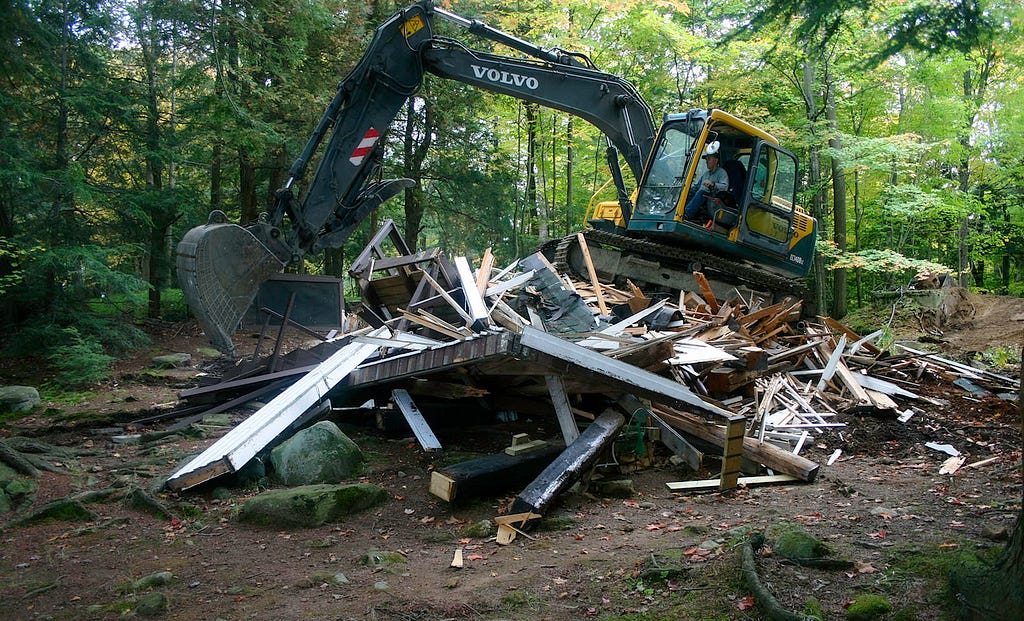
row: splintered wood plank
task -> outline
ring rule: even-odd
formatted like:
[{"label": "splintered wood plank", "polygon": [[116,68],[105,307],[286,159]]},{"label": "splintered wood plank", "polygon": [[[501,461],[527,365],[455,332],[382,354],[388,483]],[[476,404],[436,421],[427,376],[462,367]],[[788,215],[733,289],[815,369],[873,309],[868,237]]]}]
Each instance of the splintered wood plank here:
[{"label": "splintered wood plank", "polygon": [[697,282],[701,290],[702,294],[710,309],[712,314],[718,314],[720,306],[710,285],[705,275],[701,272],[693,272],[693,275]]},{"label": "splintered wood plank", "polygon": [[476,277],[476,284],[478,292],[483,297],[488,287],[494,263],[494,257],[490,246],[485,251],[481,260],[481,264]]},{"label": "splintered wood plank", "polygon": [[872,335],[863,338],[835,319],[830,317],[819,316],[819,318],[826,326],[835,331],[846,335],[850,340],[855,342],[858,347],[862,347],[874,355],[879,355],[881,350],[869,342]]},{"label": "splintered wood plank", "polygon": [[455,257],[455,265],[468,311],[472,318],[471,327],[478,332],[486,330],[490,324],[488,312],[483,298],[473,277],[472,271],[468,261],[465,257]]},{"label": "splintered wood plank", "polygon": [[451,329],[451,325],[448,322],[436,323],[424,317],[411,313],[403,308],[398,310],[402,313],[402,318],[410,321],[415,324],[460,341],[467,337],[465,335]]},{"label": "splintered wood plank", "polygon": [[590,279],[592,285],[597,298],[598,305],[601,315],[609,315],[602,292],[602,286],[597,277],[596,270],[592,260],[586,240],[582,232],[577,233],[577,239],[580,246]]},{"label": "splintered wood plank", "polygon": [[428,273],[422,272],[423,276],[431,286],[463,319],[468,327],[474,324],[474,320],[462,307],[459,303],[455,301],[445,289],[434,279]]},{"label": "splintered wood plank", "polygon": [[[700,480],[676,482],[671,482],[665,483],[669,490],[678,492],[693,491],[707,491],[720,488],[721,483],[720,479],[708,479],[704,480]],[[797,478],[789,475],[766,475],[739,477],[737,481],[737,485],[742,486],[748,486],[793,483],[801,481]]]}]

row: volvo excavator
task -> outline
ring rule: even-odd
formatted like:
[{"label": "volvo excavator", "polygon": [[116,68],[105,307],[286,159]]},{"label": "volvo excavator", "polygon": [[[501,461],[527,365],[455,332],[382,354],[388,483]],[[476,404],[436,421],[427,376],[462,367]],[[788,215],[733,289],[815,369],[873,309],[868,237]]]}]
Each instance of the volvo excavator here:
[{"label": "volvo excavator", "polygon": [[[427,0],[420,0],[400,10],[379,26],[361,59],[341,83],[275,199],[272,211],[256,223],[245,227],[228,222],[223,212],[215,211],[207,224],[188,231],[177,247],[177,277],[189,304],[214,346],[233,355],[232,335],[263,281],[325,248],[341,247],[370,212],[414,183],[407,179],[379,179],[383,139],[394,119],[430,74],[552,108],[584,119],[602,131],[607,139],[606,159],[618,198],[590,205],[585,233],[590,256],[603,280],[629,279],[636,284],[665,289],[693,288],[693,271],[702,271],[717,290],[746,290],[771,299],[786,295],[806,296],[801,280],[809,272],[816,236],[816,221],[796,206],[797,158],[768,133],[721,110],[696,110],[666,115],[660,128],[656,127],[649,107],[630,82],[597,69],[586,55],[558,49],[545,49],[477,21],[454,14]],[[712,215],[705,221],[687,222],[683,209],[707,163],[701,155],[716,150],[730,185],[711,199]],[[510,56],[475,50],[434,30],[439,18],[522,54]],[[571,235],[544,248],[560,266],[585,274],[577,235]],[[300,191],[308,165],[323,148],[313,179]],[[620,158],[631,173],[636,187],[628,189]]]}]

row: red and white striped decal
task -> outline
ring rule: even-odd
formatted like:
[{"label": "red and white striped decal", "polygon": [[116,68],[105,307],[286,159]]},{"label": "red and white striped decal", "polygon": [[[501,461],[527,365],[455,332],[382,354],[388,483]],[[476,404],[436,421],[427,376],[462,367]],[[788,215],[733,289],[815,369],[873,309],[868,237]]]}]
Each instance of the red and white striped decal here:
[{"label": "red and white striped decal", "polygon": [[360,165],[372,149],[379,138],[380,134],[376,129],[371,126],[366,133],[350,157],[350,162],[356,166]]}]

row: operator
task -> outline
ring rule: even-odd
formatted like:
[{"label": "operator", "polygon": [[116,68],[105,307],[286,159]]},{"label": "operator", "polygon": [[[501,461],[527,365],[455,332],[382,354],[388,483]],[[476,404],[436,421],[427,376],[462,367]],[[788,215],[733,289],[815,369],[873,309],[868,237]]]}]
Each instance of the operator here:
[{"label": "operator", "polygon": [[729,186],[728,174],[720,166],[719,144],[717,141],[709,144],[703,157],[706,163],[707,169],[690,188],[690,197],[684,208],[684,217],[687,221],[704,223],[711,219],[714,207],[714,197],[717,192],[727,190]]}]

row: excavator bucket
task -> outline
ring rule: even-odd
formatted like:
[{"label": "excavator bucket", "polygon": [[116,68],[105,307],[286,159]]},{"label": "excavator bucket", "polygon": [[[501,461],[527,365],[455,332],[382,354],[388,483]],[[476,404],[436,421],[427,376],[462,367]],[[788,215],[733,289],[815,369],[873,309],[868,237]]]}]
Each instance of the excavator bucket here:
[{"label": "excavator bucket", "polygon": [[216,222],[213,216],[209,224],[193,228],[183,238],[177,248],[177,275],[188,305],[196,316],[212,344],[222,352],[235,356],[235,347],[231,338],[244,314],[264,281],[271,276],[283,270],[285,266],[252,232],[240,226],[225,222]]}]

